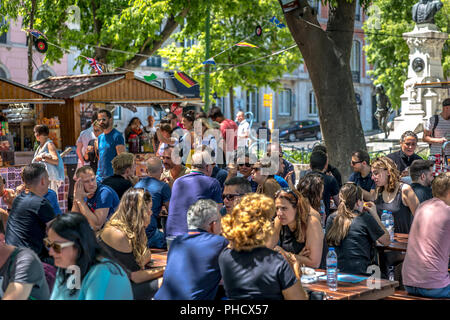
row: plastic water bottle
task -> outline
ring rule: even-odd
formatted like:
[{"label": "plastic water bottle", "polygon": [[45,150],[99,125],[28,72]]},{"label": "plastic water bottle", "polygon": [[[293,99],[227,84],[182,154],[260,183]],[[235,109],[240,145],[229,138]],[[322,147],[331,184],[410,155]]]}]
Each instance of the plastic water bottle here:
[{"label": "plastic water bottle", "polygon": [[388,211],[389,217],[389,229],[388,229],[390,237],[390,241],[393,242],[394,242],[394,218],[392,212]]},{"label": "plastic water bottle", "polygon": [[334,247],[330,247],[326,258],[327,272],[327,284],[330,289],[330,290],[335,291],[337,290],[337,281],[338,283],[337,277],[338,273],[337,266],[337,255]]},{"label": "plastic water bottle", "polygon": [[383,210],[382,212],[381,219],[382,224],[383,224],[387,231],[389,231],[390,227],[390,216],[387,210]]},{"label": "plastic water bottle", "polygon": [[325,205],[323,200],[320,200],[320,209],[319,213],[321,216],[322,221],[322,225],[325,231],[325,217],[326,219]]},{"label": "plastic water bottle", "polygon": [[390,281],[395,281],[395,268],[392,266],[391,265],[388,269],[388,277]]}]

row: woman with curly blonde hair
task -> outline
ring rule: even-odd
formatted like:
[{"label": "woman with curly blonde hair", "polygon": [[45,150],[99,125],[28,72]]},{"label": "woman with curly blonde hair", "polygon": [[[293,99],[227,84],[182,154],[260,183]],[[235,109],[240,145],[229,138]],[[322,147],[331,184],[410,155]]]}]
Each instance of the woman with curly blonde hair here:
[{"label": "woman with curly blonde hair", "polygon": [[386,246],[390,244],[390,239],[389,234],[381,222],[377,214],[376,208],[374,202],[369,202],[364,206],[362,189],[354,183],[346,183],[341,189],[339,195],[340,202],[336,213],[331,214],[327,221],[326,232],[326,239],[329,246],[335,248],[338,258],[338,269],[342,272],[360,274],[366,274],[368,267],[374,259],[374,252],[371,250],[377,241]]},{"label": "woman with curly blonde hair", "polygon": [[372,173],[372,179],[374,180],[377,187],[377,196],[375,202],[378,214],[381,218],[382,211],[385,210],[392,212],[394,219],[394,232],[399,233],[409,233],[415,211],[419,204],[419,202],[413,190],[408,184],[404,184],[400,182],[400,174],[394,162],[389,157],[379,157],[373,162],[371,167]]},{"label": "woman with curly blonde hair", "polygon": [[146,265],[151,261],[151,253],[147,246],[146,227],[149,225],[152,213],[152,201],[151,194],[144,189],[138,188],[131,188],[124,193],[117,210],[112,216],[100,233],[99,242],[111,255],[129,271],[129,275],[132,285],[135,300],[148,299],[152,298],[158,289],[158,282],[157,278],[163,274],[163,270],[145,269]]},{"label": "woman with curly blonde hair", "polygon": [[312,209],[307,200],[296,190],[281,190],[275,194],[276,216],[274,222],[274,232],[268,243],[268,247],[280,251],[291,259],[296,259],[300,265],[304,265],[313,268],[318,268],[321,261],[323,246],[323,240],[324,236],[320,217],[313,213]]},{"label": "woman with curly blonde hair", "polygon": [[271,220],[275,214],[275,207],[272,199],[264,195],[252,193],[244,196],[231,213],[222,218],[222,224],[223,236],[230,241],[229,247],[225,248],[219,256],[219,264],[227,297],[231,299],[268,299],[305,300],[307,296],[289,263],[285,260],[281,254],[265,246],[273,231]]}]

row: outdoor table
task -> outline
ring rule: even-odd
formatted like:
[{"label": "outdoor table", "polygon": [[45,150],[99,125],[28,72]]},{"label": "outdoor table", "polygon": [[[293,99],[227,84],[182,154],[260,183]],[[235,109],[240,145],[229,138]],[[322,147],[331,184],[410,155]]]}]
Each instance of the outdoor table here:
[{"label": "outdoor table", "polygon": [[[326,293],[327,300],[376,300],[385,298],[394,294],[395,288],[399,286],[399,281],[391,281],[382,279],[376,280],[368,279],[371,283],[371,287],[368,286],[367,279],[356,283],[338,281],[337,291],[330,290],[326,280],[322,280],[319,278],[317,282],[314,283],[302,284],[304,288],[313,291]],[[324,270],[316,269],[316,272],[327,272]],[[338,273],[345,275],[344,273]],[[379,290],[377,288],[379,284]]]},{"label": "outdoor table", "polygon": [[394,242],[392,242],[387,246],[378,245],[377,248],[382,251],[387,250],[406,252],[407,248],[408,238],[408,234],[396,233],[394,235]]},{"label": "outdoor table", "polygon": [[165,268],[167,264],[167,251],[162,249],[151,249],[152,254],[151,255],[151,268],[159,268],[163,267]]}]

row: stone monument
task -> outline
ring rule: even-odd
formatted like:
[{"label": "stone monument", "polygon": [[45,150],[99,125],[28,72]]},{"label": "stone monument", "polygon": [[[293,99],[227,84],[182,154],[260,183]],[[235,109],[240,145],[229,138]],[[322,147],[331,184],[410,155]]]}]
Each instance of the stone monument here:
[{"label": "stone monument", "polygon": [[[401,96],[401,114],[392,121],[388,126],[391,130],[389,137],[391,141],[399,140],[403,132],[410,130],[420,134],[419,139],[423,133],[423,125],[428,118],[440,111],[442,101],[446,98],[447,94],[445,90],[425,88],[415,88],[414,84],[446,81],[443,76],[442,57],[442,51],[444,44],[448,37],[448,34],[440,31],[434,23],[434,16],[437,11],[441,9],[443,5],[441,1],[421,0],[413,6],[412,13],[413,19],[416,23],[414,29],[410,32],[404,33],[403,37],[406,41],[410,50],[409,58],[408,77],[404,84],[404,92]],[[376,138],[383,139],[382,134],[378,134]]]}]

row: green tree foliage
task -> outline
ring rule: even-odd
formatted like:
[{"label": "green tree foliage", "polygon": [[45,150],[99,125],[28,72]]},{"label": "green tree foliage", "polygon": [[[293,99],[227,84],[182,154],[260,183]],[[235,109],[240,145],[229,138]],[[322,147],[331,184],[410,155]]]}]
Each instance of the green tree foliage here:
[{"label": "green tree foliage", "polygon": [[[66,49],[74,47],[81,51],[82,55],[95,58],[99,61],[117,68],[121,67],[134,69],[141,63],[146,60],[146,56],[140,56],[135,54],[152,55],[172,33],[178,25],[186,20],[191,29],[200,28],[199,24],[204,13],[206,0],[63,0],[37,0],[38,6],[35,18],[34,28],[43,32],[48,37],[49,42],[57,44]],[[11,21],[23,16],[23,27],[27,28],[29,24],[30,0],[2,0],[0,8],[0,15]],[[69,8],[74,5],[80,8],[80,30],[70,30],[66,24],[72,17]],[[62,58],[65,52],[59,48],[50,45],[46,57],[46,61],[57,62]],[[98,48],[96,46],[132,52],[129,54]],[[80,57],[77,64],[81,65],[86,64],[86,60]],[[1,30],[7,30],[8,24]]]},{"label": "green tree foliage", "polygon": [[[400,97],[403,93],[403,85],[407,78],[409,59],[409,48],[402,36],[403,33],[413,31],[415,23],[412,19],[412,7],[418,0],[405,0],[401,1],[391,0],[374,0],[372,5],[367,11],[369,18],[365,23],[364,28],[367,38],[367,43],[365,49],[368,63],[374,66],[373,70],[368,73],[374,77],[374,84],[383,84],[392,103],[395,108],[399,108],[401,104]],[[441,31],[450,33],[450,0],[440,0],[445,4],[435,17],[436,24]],[[450,74],[450,40],[447,41],[443,51],[443,60],[444,76],[448,78]]]},{"label": "green tree foliage", "polygon": [[[211,67],[211,96],[214,92],[220,97],[227,95],[231,87],[241,87],[245,89],[268,86],[276,90],[280,85],[279,79],[286,73],[290,73],[301,64],[301,55],[295,47],[280,54],[253,62],[250,61],[266,56],[295,44],[287,28],[280,29],[269,21],[274,15],[281,21],[283,16],[280,6],[276,1],[270,0],[246,1],[229,0],[220,2],[213,1],[211,13],[211,52],[211,58],[242,40],[258,46],[260,48],[233,47],[215,58],[217,65]],[[186,39],[195,39],[196,43],[190,47],[179,46],[176,41],[157,52],[168,60],[168,69],[183,71],[199,82],[202,95],[204,91],[204,67],[202,63],[205,59],[205,29],[199,31],[187,25],[174,37],[179,43]],[[262,26],[263,32],[261,36],[255,35],[255,30],[258,25]],[[199,24],[204,25],[205,17],[204,13]],[[243,66],[239,65],[251,62]]]}]

